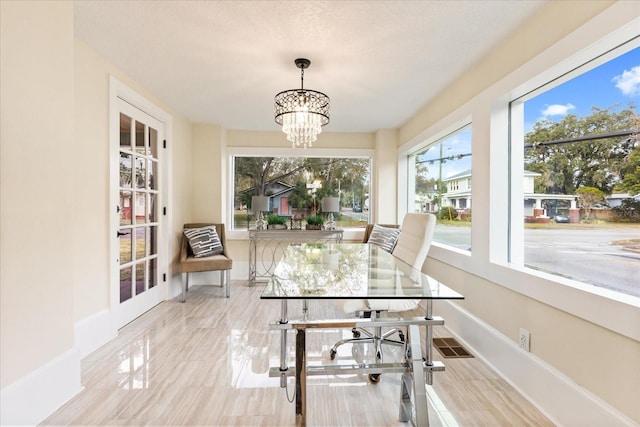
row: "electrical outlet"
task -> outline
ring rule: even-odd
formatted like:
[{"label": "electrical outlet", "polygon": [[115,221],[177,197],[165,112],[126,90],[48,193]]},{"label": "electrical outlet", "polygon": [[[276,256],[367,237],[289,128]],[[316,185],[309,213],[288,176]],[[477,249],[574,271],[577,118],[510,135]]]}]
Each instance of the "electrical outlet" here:
[{"label": "electrical outlet", "polygon": [[530,351],[530,332],[524,328],[520,328],[519,331],[519,346],[523,349],[528,352]]}]

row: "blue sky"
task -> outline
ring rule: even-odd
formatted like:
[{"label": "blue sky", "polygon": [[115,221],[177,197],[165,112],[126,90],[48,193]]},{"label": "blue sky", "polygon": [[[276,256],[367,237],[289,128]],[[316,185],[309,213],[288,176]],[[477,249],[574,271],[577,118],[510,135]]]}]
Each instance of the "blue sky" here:
[{"label": "blue sky", "polygon": [[[582,117],[591,114],[592,105],[602,108],[616,106],[616,110],[625,109],[631,104],[635,107],[636,113],[640,113],[640,48],[636,48],[525,102],[525,132],[529,132],[536,121],[545,118],[551,121],[560,121],[567,113]],[[444,139],[442,143],[442,158],[471,153],[471,128],[467,128]],[[471,156],[465,156],[460,159],[445,161],[442,166],[442,178],[444,179],[471,168]],[[440,158],[440,145],[438,144],[419,156],[420,160],[435,160]],[[435,161],[431,164],[425,163],[429,177],[439,178],[440,168],[439,162]]]},{"label": "blue sky", "polygon": [[[453,134],[442,141],[442,143],[431,147],[427,152],[419,156],[419,160],[435,160],[431,165],[428,161],[425,165],[428,170],[427,176],[438,179],[440,172],[440,165],[437,160],[443,157],[442,172],[442,180],[461,172],[471,169],[471,156],[467,155],[471,153],[471,143],[472,127],[467,127],[460,131]],[[439,148],[442,147],[442,156]],[[454,161],[448,158],[455,157]],[[463,156],[458,159],[459,155]]]},{"label": "blue sky", "polygon": [[583,117],[591,114],[592,106],[607,108],[618,104],[616,110],[627,109],[631,102],[636,108],[636,113],[640,104],[640,48],[636,48],[575,78],[537,96],[525,102],[525,132],[530,131],[536,121],[545,118],[551,121],[560,121],[566,114],[573,114],[579,117]]}]

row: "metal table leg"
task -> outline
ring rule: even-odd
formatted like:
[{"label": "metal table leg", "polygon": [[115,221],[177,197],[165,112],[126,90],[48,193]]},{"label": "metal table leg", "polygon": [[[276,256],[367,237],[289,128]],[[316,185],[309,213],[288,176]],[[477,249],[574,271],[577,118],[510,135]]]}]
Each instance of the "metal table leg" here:
[{"label": "metal table leg", "polygon": [[296,363],[295,367],[296,391],[296,426],[306,426],[306,354],[306,328],[296,330]]},{"label": "metal table leg", "polygon": [[[433,366],[432,344],[433,338],[432,324],[427,324],[425,327],[425,353],[424,358],[427,366]],[[433,320],[433,309],[432,300],[426,300],[425,303],[426,308],[425,311],[425,320]],[[425,380],[426,384],[433,385],[433,370],[427,368],[427,376]]]},{"label": "metal table leg", "polygon": [[[281,332],[280,353],[280,366],[279,368],[281,373],[280,378],[280,388],[286,388],[287,384],[288,357],[287,352],[288,348],[287,343],[287,330],[282,328]],[[279,322],[281,324],[288,324],[288,313],[287,300],[284,298],[281,302],[281,318]]]}]

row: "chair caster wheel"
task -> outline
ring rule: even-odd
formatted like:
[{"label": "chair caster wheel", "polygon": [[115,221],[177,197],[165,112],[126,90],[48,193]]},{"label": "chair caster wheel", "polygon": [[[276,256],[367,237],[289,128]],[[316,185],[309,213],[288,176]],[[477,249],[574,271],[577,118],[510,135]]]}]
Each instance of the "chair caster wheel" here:
[{"label": "chair caster wheel", "polygon": [[370,383],[375,384],[379,383],[381,378],[381,374],[369,374],[368,378]]},{"label": "chair caster wheel", "polygon": [[359,338],[361,337],[361,333],[359,331],[355,330],[353,330],[352,333],[353,338]]},{"label": "chair caster wheel", "polygon": [[333,360],[335,359],[337,352],[336,350],[331,349],[329,355],[330,355],[330,359]]}]

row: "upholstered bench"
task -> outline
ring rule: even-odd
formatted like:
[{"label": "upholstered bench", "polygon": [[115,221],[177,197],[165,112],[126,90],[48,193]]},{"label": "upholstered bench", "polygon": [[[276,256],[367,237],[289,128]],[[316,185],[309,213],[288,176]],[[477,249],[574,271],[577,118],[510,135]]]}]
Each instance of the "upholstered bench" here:
[{"label": "upholstered bench", "polygon": [[220,271],[220,286],[224,289],[226,298],[230,297],[230,272],[232,268],[232,262],[227,253],[224,224],[216,223],[191,223],[184,224],[180,256],[180,271],[183,275],[182,280],[182,302],[185,302],[189,284],[189,274],[195,272]]}]

